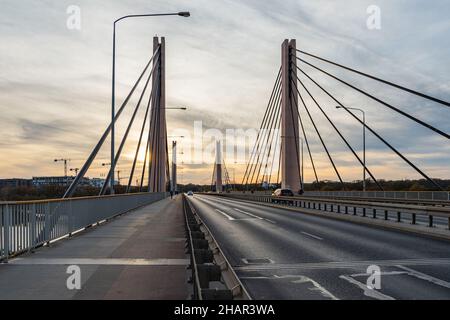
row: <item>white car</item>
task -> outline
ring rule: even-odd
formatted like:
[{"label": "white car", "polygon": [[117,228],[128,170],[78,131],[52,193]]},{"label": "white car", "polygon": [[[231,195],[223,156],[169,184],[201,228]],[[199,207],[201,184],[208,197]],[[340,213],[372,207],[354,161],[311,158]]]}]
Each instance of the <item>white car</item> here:
[{"label": "white car", "polygon": [[187,194],[189,196],[193,196],[193,192],[192,191],[188,191]]}]

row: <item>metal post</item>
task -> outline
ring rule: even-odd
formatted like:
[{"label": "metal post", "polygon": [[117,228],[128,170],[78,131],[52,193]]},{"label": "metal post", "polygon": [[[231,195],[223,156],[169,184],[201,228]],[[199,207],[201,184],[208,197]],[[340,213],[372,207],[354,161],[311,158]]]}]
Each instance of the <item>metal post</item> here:
[{"label": "metal post", "polygon": [[6,204],[5,206],[4,219],[4,247],[5,263],[9,262],[8,261],[10,245],[10,205]]},{"label": "metal post", "polygon": [[31,249],[34,249],[36,245],[37,241],[36,240],[36,218],[37,214],[36,209],[36,204],[34,203],[33,202],[30,214],[30,232],[31,242],[30,240]]},{"label": "metal post", "polygon": [[281,79],[282,87],[281,129],[281,176],[282,188],[287,188],[296,192],[300,190],[300,182],[298,145],[296,145],[297,138],[299,131],[299,127],[297,115],[298,109],[297,95],[292,96],[292,79],[296,79],[296,59],[290,55],[295,54],[296,44],[295,40],[289,40],[285,39],[282,45],[282,75]]},{"label": "metal post", "polygon": [[176,193],[177,189],[177,172],[176,174],[177,166],[176,167],[177,160],[177,155],[176,157],[177,149],[177,143],[178,142],[174,141],[172,143],[172,182],[171,189],[173,193]]},{"label": "metal post", "polygon": [[116,46],[115,42],[116,38],[116,20],[113,25],[113,42],[112,65],[112,85],[111,120],[111,165],[112,171],[111,169],[110,188],[110,193],[114,195],[114,179],[115,157],[115,56]]},{"label": "metal post", "polygon": [[161,36],[160,43],[160,76],[159,81],[160,89],[159,112],[160,121],[159,144],[159,164],[158,177],[159,181],[158,192],[166,192],[167,179],[166,175],[167,169],[167,138],[166,119],[165,84],[165,38]]},{"label": "metal post", "polygon": [[366,132],[365,123],[365,112],[361,110],[361,111],[363,115],[363,192],[367,191],[366,190],[366,145],[365,130]]}]

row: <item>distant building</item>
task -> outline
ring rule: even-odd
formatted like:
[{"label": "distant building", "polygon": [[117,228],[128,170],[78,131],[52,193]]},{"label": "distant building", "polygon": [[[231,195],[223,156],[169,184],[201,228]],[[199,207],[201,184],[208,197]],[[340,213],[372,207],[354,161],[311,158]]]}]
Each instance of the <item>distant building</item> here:
[{"label": "distant building", "polygon": [[101,188],[105,182],[105,179],[99,178],[93,178],[89,180],[90,185],[94,187],[98,187]]},{"label": "distant building", "polygon": [[[32,185],[36,187],[49,186],[51,185],[56,186],[66,186],[70,185],[75,178],[75,176],[45,176],[41,177],[32,177]],[[97,178],[92,178],[83,177],[79,183],[79,186],[84,186],[101,187],[105,183],[105,179]]]},{"label": "distant building", "polygon": [[0,179],[0,188],[9,187],[20,187],[25,186],[23,187],[30,186],[31,186],[32,182],[32,180],[30,179],[16,178],[12,178],[10,179]]},{"label": "distant building", "polygon": [[74,177],[70,176],[64,177],[66,176],[44,176],[42,177],[33,177],[32,180],[32,185],[36,187],[49,186],[51,185],[56,186],[64,186],[68,185],[73,181]]}]

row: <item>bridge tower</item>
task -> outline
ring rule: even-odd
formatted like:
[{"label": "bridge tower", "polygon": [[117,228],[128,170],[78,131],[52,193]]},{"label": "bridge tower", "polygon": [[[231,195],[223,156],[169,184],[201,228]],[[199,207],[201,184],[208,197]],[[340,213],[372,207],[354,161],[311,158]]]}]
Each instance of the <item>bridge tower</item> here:
[{"label": "bridge tower", "polygon": [[282,188],[289,188],[295,193],[301,189],[299,149],[299,133],[298,110],[298,100],[294,85],[296,84],[297,78],[296,57],[295,59],[296,49],[296,40],[286,40],[282,44],[282,75],[281,79],[282,91],[281,122],[281,176]]},{"label": "bridge tower", "polygon": [[153,37],[153,53],[160,49],[159,60],[153,60],[153,66],[157,75],[152,80],[152,86],[154,90],[155,98],[153,102],[150,114],[150,128],[149,163],[149,192],[163,192],[167,191],[168,175],[168,154],[166,118],[165,79],[165,38],[158,39],[158,37]]},{"label": "bridge tower", "polygon": [[222,192],[223,189],[222,184],[222,154],[221,141],[217,139],[216,144],[216,156],[215,163],[216,169],[215,167],[216,179],[216,192]]}]

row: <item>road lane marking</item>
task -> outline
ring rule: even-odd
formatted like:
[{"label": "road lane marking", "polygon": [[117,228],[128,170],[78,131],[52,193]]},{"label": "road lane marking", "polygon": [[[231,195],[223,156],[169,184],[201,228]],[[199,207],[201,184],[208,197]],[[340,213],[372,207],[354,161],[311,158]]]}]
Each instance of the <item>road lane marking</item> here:
[{"label": "road lane marking", "polygon": [[218,209],[216,209],[214,210],[220,213],[230,220],[231,221],[236,219],[234,218],[222,211]]},{"label": "road lane marking", "polygon": [[298,284],[303,284],[310,283],[314,286],[308,288],[310,291],[317,292],[322,296],[331,300],[340,300],[337,297],[314,280],[306,276],[300,275],[273,275],[271,276],[252,276],[244,277],[240,276],[239,278],[242,280],[280,280],[292,278],[297,280],[290,281],[291,283]]},{"label": "road lane marking", "polygon": [[237,208],[232,208],[235,210],[239,212],[250,216],[260,220],[264,220],[274,224],[276,224],[276,222],[272,220],[258,216],[248,212],[242,210]]},{"label": "road lane marking", "polygon": [[263,220],[265,218],[260,217],[250,213],[244,211],[237,208],[232,208],[235,210],[241,213],[248,215],[257,219]]},{"label": "road lane marking", "polygon": [[368,265],[388,266],[405,265],[411,266],[418,265],[448,266],[450,266],[450,258],[438,258],[434,259],[413,259],[391,260],[368,260],[364,261],[336,262],[303,263],[282,264],[262,265],[255,265],[235,266],[235,270],[244,271],[272,270],[305,269],[332,269],[343,268],[345,269],[363,268],[365,271]]},{"label": "road lane marking", "polygon": [[323,241],[322,240],[324,239],[318,236],[316,236],[306,232],[300,232],[303,234],[313,238],[317,240]]},{"label": "road lane marking", "polygon": [[299,276],[299,280],[295,280],[291,282],[294,283],[299,283],[301,284],[310,282],[313,286],[313,288],[307,288],[311,291],[318,291],[320,295],[321,295],[332,300],[339,300],[339,299],[326,289],[319,284],[319,283],[312,279],[306,276]]},{"label": "road lane marking", "polygon": [[363,290],[365,296],[366,296],[380,300],[394,300],[396,299],[392,297],[384,294],[380,292],[375,289],[367,288],[369,287],[365,284],[360,282],[355,279],[354,279],[350,276],[342,275],[338,277],[340,278],[347,281],[352,284],[356,285],[358,287]]},{"label": "road lane marking", "polygon": [[432,283],[446,288],[450,288],[450,283],[446,281],[442,280],[426,274],[407,267],[400,265],[396,265],[396,267],[397,267],[404,270],[410,275],[415,277]]}]

